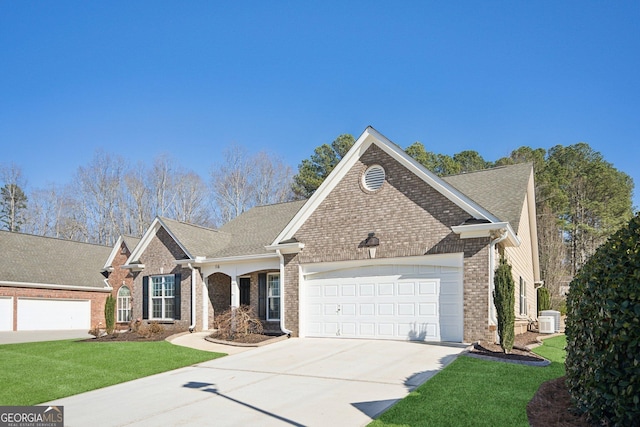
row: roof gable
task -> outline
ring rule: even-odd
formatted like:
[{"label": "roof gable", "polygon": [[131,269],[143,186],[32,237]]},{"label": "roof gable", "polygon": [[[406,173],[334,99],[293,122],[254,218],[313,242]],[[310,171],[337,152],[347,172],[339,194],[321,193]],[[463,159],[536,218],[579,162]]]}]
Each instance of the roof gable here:
[{"label": "roof gable", "polygon": [[224,245],[228,241],[229,237],[213,229],[161,217],[156,217],[143,236],[135,248],[127,261],[128,265],[138,264],[142,255],[159,230],[163,228],[176,243],[189,259],[198,256],[206,256],[207,252],[215,251]]},{"label": "roof gable", "polygon": [[290,222],[274,240],[273,245],[292,238],[296,232],[312,214],[369,148],[374,144],[397,161],[403,166],[471,216],[475,218],[487,220],[491,222],[500,222],[499,218],[444,180],[434,174],[408,155],[398,146],[371,127],[368,127],[357,140],[354,145]]},{"label": "roof gable", "polygon": [[121,235],[113,246],[112,250],[104,265],[103,270],[113,268],[113,262],[115,258],[123,244],[124,244],[127,249],[131,253],[141,239],[130,236],[123,236]]}]

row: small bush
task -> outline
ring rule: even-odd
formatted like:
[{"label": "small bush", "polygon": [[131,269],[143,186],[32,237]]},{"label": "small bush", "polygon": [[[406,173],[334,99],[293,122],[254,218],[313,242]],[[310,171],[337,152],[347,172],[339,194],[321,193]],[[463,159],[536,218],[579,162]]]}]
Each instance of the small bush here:
[{"label": "small bush", "polygon": [[572,281],[567,299],[567,315],[566,326],[567,346],[566,367],[567,385],[573,401],[579,411],[587,414],[591,421],[603,425],[640,426],[640,225],[640,217],[636,216],[597,250]]},{"label": "small bush", "polygon": [[539,313],[542,311],[551,309],[551,301],[549,289],[541,287],[537,289],[538,312]]},{"label": "small bush", "polygon": [[500,345],[506,354],[512,350],[514,342],[515,304],[515,284],[513,279],[511,266],[504,257],[500,257],[499,265],[495,271],[494,282],[495,287],[494,292],[494,299],[497,315],[498,326],[497,326],[500,339]]},{"label": "small bush", "polygon": [[248,306],[241,306],[235,309],[231,308],[215,317],[215,326],[217,330],[217,336],[222,339],[232,341],[241,336],[246,336],[250,334],[262,334],[263,330],[262,322],[256,317],[252,308]]},{"label": "small bush", "polygon": [[102,322],[99,322],[98,324],[93,327],[95,328],[90,329],[88,332],[89,334],[95,336],[93,337],[97,338],[101,337],[104,333],[103,329],[102,328]]},{"label": "small bush", "polygon": [[149,333],[152,335],[164,333],[165,329],[164,326],[159,323],[155,321],[149,324]]},{"label": "small bush", "polygon": [[110,335],[114,332],[115,328],[115,317],[116,299],[110,294],[107,298],[105,304],[105,315],[106,333]]}]

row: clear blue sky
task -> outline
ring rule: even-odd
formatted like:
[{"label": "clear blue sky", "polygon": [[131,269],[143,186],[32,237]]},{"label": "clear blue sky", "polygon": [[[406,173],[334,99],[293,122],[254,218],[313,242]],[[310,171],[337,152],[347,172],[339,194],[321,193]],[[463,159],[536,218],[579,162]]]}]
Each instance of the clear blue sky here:
[{"label": "clear blue sky", "polygon": [[461,2],[423,1],[322,1],[190,2],[142,1],[0,1],[0,163],[14,162],[23,168],[30,189],[69,182],[78,166],[88,165],[98,147],[148,164],[159,153],[167,153],[205,178],[223,149],[235,142],[253,151],[266,150],[281,157],[294,168],[320,144],[330,142],[342,132],[358,136],[369,124],[404,148],[418,140],[431,152],[451,154],[468,149],[477,150],[486,160],[495,160],[521,145],[546,148],[585,141],[640,185],[640,1],[483,1]]}]

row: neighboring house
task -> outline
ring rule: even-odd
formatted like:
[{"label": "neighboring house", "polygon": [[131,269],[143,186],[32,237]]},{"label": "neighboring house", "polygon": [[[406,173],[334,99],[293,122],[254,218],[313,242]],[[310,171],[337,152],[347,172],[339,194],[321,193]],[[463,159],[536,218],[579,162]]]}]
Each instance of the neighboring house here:
[{"label": "neighboring house", "polygon": [[309,200],[253,208],[216,230],[157,217],[123,267],[134,274],[132,316],[143,321],[157,321],[174,330],[200,330],[213,328],[213,317],[231,306],[250,305],[269,328],[297,336],[468,342],[495,337],[496,318],[492,295],[493,272],[501,254],[512,264],[516,290],[517,332],[523,332],[531,319],[537,318],[535,285],[540,279],[539,274],[533,172],[531,163],[508,166],[441,179],[426,169],[381,134],[369,127]]},{"label": "neighboring house", "polygon": [[132,296],[134,292],[133,281],[133,276],[129,270],[120,268],[125,264],[133,249],[139,243],[140,239],[129,236],[120,236],[113,248],[102,269],[102,273],[113,290],[112,295],[117,299],[116,304],[116,321],[117,329],[124,330],[129,329],[131,318]]},{"label": "neighboring house", "polygon": [[105,278],[100,273],[104,263],[112,250],[110,247],[6,231],[0,231],[0,321],[0,331],[75,329],[89,330],[100,322],[104,323],[104,311],[105,301],[112,289]]}]

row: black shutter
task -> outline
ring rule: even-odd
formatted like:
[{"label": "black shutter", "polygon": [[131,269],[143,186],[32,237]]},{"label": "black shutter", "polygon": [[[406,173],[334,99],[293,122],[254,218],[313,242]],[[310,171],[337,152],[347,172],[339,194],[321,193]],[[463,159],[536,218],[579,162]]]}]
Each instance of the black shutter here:
[{"label": "black shutter", "polygon": [[[174,320],[181,320],[181,274],[175,274],[174,303]],[[190,274],[194,274],[193,270]]]},{"label": "black shutter", "polygon": [[260,319],[266,319],[266,293],[267,277],[266,273],[260,273],[258,276],[258,315]]},{"label": "black shutter", "polygon": [[142,318],[144,319],[148,319],[149,317],[148,308],[149,310],[149,276],[143,276],[143,285],[142,294],[143,292],[142,311]]}]

